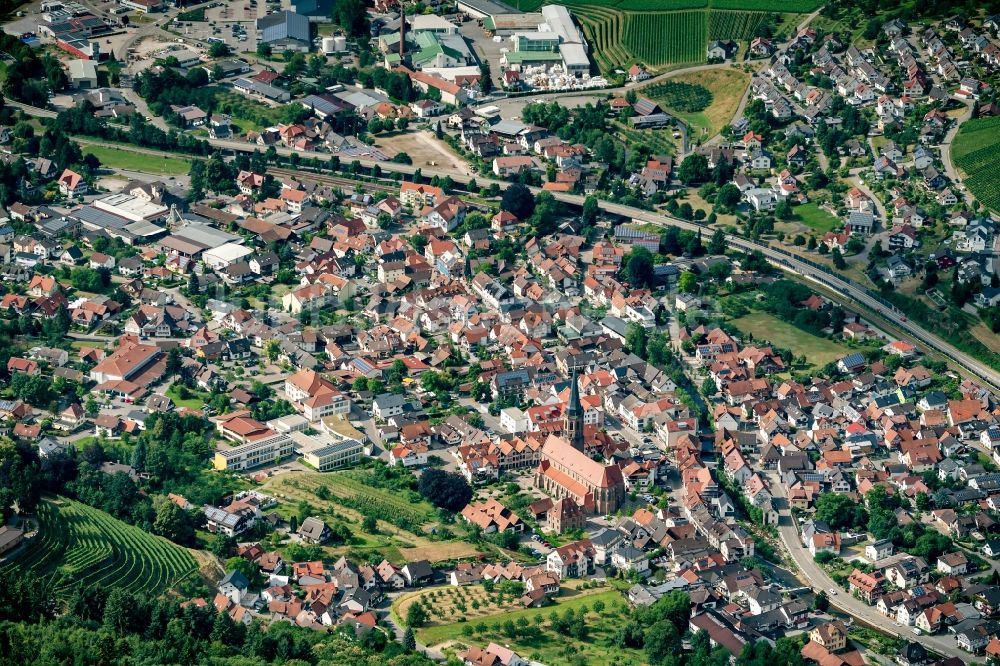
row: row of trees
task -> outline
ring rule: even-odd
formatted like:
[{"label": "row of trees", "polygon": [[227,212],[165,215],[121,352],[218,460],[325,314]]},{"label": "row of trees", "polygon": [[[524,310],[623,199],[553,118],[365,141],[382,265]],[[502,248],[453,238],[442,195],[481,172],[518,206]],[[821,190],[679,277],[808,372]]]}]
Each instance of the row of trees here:
[{"label": "row of trees", "polygon": [[68,134],[84,135],[151,148],[197,155],[208,155],[212,150],[208,142],[197,138],[190,134],[178,132],[166,132],[147,122],[143,116],[137,113],[131,115],[127,128],[109,124],[94,115],[95,108],[87,99],[72,108],[61,112],[55,119],[44,120],[48,132],[58,129]]}]

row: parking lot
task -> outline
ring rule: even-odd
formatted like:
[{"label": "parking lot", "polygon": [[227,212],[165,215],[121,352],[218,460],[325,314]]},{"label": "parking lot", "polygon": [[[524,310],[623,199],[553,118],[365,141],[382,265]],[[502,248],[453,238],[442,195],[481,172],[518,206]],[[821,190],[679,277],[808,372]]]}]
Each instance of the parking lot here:
[{"label": "parking lot", "polygon": [[170,25],[171,29],[186,37],[206,42],[222,41],[236,52],[255,52],[257,41],[256,20],[266,15],[268,7],[263,0],[241,0],[243,1],[205,9],[205,21],[183,21],[175,19]]}]

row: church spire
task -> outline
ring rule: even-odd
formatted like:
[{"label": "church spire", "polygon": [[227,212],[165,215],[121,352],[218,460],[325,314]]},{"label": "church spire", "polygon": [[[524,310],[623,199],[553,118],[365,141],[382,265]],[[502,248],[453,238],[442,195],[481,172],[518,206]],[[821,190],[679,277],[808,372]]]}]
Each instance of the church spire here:
[{"label": "church spire", "polygon": [[584,414],[579,395],[577,366],[574,366],[572,375],[570,396],[564,417],[564,436],[572,446],[582,452],[585,450],[584,441]]}]

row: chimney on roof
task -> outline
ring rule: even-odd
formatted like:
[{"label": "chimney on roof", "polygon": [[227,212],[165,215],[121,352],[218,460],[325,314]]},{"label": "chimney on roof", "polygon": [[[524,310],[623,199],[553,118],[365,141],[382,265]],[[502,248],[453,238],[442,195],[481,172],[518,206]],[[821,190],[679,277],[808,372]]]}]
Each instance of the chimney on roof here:
[{"label": "chimney on roof", "polygon": [[400,31],[399,54],[401,62],[405,56],[405,44],[406,22],[404,0],[400,0]]}]

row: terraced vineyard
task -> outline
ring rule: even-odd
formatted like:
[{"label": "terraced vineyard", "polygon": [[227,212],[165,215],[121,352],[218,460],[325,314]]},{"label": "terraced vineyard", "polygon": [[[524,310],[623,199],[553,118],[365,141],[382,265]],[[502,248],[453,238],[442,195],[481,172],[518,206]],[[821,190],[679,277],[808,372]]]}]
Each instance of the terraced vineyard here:
[{"label": "terraced vineyard", "polygon": [[[709,40],[726,39],[749,41],[767,14],[789,14],[810,12],[822,3],[817,0],[790,0],[782,4],[775,0],[565,0],[560,3],[569,6],[590,44],[593,57],[602,72],[625,69],[638,61],[655,72],[703,63],[707,60],[706,48]],[[541,0],[511,0],[522,11],[534,11],[547,2]]]},{"label": "terraced vineyard", "polygon": [[621,43],[626,15],[619,12],[598,7],[587,7],[586,14],[582,13],[577,16],[586,37],[593,47],[592,53],[601,71],[607,71],[621,67],[634,60]]},{"label": "terraced vineyard", "polygon": [[789,0],[785,3],[774,0],[510,0],[509,3],[522,11],[534,11],[546,4],[561,4],[571,7],[588,7],[597,6],[625,11],[672,11],[705,8],[773,12],[810,13],[822,5],[822,0]]},{"label": "terraced vineyard", "polygon": [[952,155],[955,166],[965,174],[964,183],[980,202],[995,211],[1000,211],[1000,165],[997,161],[997,155],[1000,150],[1000,118],[995,117],[968,121],[962,124],[952,146]]},{"label": "terraced vineyard", "polygon": [[707,14],[703,11],[689,11],[662,13],[644,13],[620,12],[603,8],[589,6],[577,16],[588,40],[591,44],[594,57],[602,71],[625,68],[636,62],[641,62],[652,70],[700,63],[705,61],[705,50],[707,43]]},{"label": "terraced vineyard", "polygon": [[134,592],[161,593],[197,570],[197,563],[189,552],[173,543],[118,520],[99,510],[65,498],[43,501],[38,510],[41,531],[20,556],[3,566],[0,571],[16,569],[30,570],[39,575],[54,574],[55,595],[65,595],[74,584],[81,583],[86,586],[119,587]]}]

